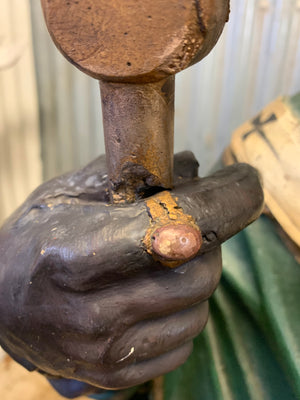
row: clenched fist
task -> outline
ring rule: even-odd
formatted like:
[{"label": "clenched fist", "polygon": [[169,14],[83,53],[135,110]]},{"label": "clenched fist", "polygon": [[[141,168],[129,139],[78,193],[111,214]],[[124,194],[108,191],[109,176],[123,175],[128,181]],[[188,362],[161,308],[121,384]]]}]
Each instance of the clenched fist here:
[{"label": "clenched fist", "polygon": [[[113,205],[108,202],[108,184],[104,156],[78,171],[56,178],[40,186],[6,222],[0,232],[0,343],[13,357],[28,366],[32,365],[44,373],[54,376],[80,380],[102,388],[123,388],[133,386],[170,371],[185,362],[192,350],[192,340],[204,327],[208,317],[208,299],[216,288],[221,275],[221,257],[220,244],[257,218],[262,209],[263,195],[257,171],[245,164],[234,165],[205,178],[197,178],[198,165],[191,153],[186,152],[175,156],[175,189],[171,192],[161,192],[130,205]],[[197,254],[179,261],[155,252],[153,233],[159,224],[155,210],[159,209],[166,219],[176,219],[169,210],[166,198],[170,199],[173,209],[185,216],[197,227],[202,243]],[[157,205],[153,213],[151,204]]]}]

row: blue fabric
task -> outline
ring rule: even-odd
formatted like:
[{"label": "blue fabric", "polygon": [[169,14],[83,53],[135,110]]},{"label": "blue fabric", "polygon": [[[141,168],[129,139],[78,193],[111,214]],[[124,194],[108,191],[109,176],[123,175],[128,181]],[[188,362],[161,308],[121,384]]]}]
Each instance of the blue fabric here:
[{"label": "blue fabric", "polygon": [[[59,378],[57,379],[49,379],[49,382],[52,386],[60,395],[72,399],[84,395],[88,395],[89,398],[97,400],[113,400],[114,396],[121,391],[116,391],[104,390],[100,389],[86,383],[75,380],[69,379]],[[91,392],[96,392],[92,394]]]},{"label": "blue fabric", "polygon": [[89,398],[99,400],[113,400],[113,397],[119,392],[111,391],[106,391],[105,393],[101,393],[97,394],[98,393],[88,396]]},{"label": "blue fabric", "polygon": [[86,383],[75,380],[59,378],[60,379],[49,379],[49,382],[56,391],[61,395],[68,398],[75,398],[81,396],[85,394],[90,393],[94,390],[96,391],[96,390],[100,391],[101,389],[96,388],[93,386]]}]

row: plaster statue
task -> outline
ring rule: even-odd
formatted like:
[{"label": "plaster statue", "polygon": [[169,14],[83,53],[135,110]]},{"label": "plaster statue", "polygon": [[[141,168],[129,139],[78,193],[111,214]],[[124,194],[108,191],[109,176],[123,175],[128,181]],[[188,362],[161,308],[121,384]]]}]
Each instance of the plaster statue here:
[{"label": "plaster statue", "polygon": [[[68,397],[89,394],[95,398],[129,398],[140,390],[137,386],[177,369],[164,378],[164,399],[183,400],[218,398],[254,398],[245,382],[239,384],[236,377],[244,377],[245,366],[234,359],[226,360],[226,367],[234,366],[235,375],[233,379],[222,371],[222,358],[233,338],[240,345],[235,318],[230,315],[224,324],[222,311],[231,301],[223,285],[216,294],[217,304],[212,311],[213,327],[209,328],[210,347],[198,347],[206,336],[199,335],[208,320],[208,300],[220,282],[222,262],[220,245],[258,218],[264,208],[264,195],[260,175],[256,169],[245,163],[253,160],[239,158],[239,151],[229,150],[227,161],[241,160],[204,178],[198,178],[198,164],[191,152],[173,155],[174,74],[203,58],[215,44],[228,17],[229,4],[226,0],[206,1],[127,1],[74,1],[42,0],[47,26],[57,46],[68,59],[82,70],[100,81],[107,153],[84,168],[53,179],[37,188],[24,203],[5,223],[0,232],[0,344],[17,361],[30,370],[36,370],[45,375],[59,392]],[[252,140],[252,131],[262,131],[257,119],[243,140]],[[241,331],[247,323],[251,333],[251,324],[238,309]],[[211,376],[214,365],[220,379],[213,382]],[[247,282],[254,278],[248,269],[243,266]],[[240,306],[234,302],[226,309],[229,313]],[[246,290],[246,303],[253,298],[242,285],[240,291]],[[263,345],[258,354],[270,354]],[[276,368],[273,361],[269,366],[269,372]],[[226,277],[234,277],[229,268]],[[205,355],[203,348],[212,352]]]},{"label": "plaster statue", "polygon": [[[192,351],[192,340],[203,329],[208,317],[208,299],[215,289],[221,275],[221,259],[220,244],[254,220],[261,212],[263,196],[257,171],[245,164],[229,167],[207,178],[197,179],[197,163],[190,152],[175,157],[176,186],[172,192],[163,192],[130,205],[114,205],[109,203],[105,158],[101,157],[83,169],[54,179],[40,186],[6,222],[0,232],[1,268],[0,317],[0,343],[17,360],[27,359],[29,367],[51,376],[77,379],[99,387],[117,389],[133,386],[170,371],[184,362]],[[152,223],[148,205],[150,200],[164,201],[172,198],[176,207],[192,217],[200,228],[203,243],[196,257],[175,268],[169,268],[149,254],[143,241]],[[168,206],[162,202],[159,207],[163,210]]]}]

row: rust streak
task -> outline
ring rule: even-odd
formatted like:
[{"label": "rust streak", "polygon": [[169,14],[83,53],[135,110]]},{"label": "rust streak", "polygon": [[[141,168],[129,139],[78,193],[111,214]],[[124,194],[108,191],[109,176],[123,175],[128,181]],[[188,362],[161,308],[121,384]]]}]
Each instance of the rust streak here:
[{"label": "rust streak", "polygon": [[150,219],[150,226],[145,236],[143,243],[147,252],[153,256],[160,263],[169,267],[174,268],[182,264],[196,255],[201,247],[202,239],[200,230],[192,216],[184,213],[183,209],[177,204],[177,199],[171,195],[169,191],[164,191],[144,201],[146,205]]}]

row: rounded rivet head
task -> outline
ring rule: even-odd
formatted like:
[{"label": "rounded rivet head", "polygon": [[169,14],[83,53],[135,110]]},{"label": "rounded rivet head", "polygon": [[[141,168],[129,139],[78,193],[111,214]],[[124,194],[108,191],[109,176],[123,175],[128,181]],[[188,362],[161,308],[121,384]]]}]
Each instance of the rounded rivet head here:
[{"label": "rounded rivet head", "polygon": [[177,261],[189,259],[196,256],[202,244],[202,239],[200,231],[188,225],[167,225],[156,230],[152,236],[152,249],[156,254],[164,259],[172,261]]}]

